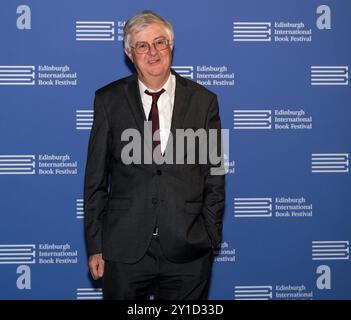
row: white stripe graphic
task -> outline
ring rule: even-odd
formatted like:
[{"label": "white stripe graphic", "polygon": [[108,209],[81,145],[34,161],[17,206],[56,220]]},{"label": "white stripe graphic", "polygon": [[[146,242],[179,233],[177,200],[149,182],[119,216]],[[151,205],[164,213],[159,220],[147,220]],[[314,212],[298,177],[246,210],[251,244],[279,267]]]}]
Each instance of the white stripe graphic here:
[{"label": "white stripe graphic", "polygon": [[76,199],[76,218],[79,219],[84,219],[84,200],[82,199]]},{"label": "white stripe graphic", "polygon": [[191,79],[193,79],[194,75],[193,70],[194,69],[193,66],[172,66],[172,69],[182,76],[183,77]]},{"label": "white stripe graphic", "polygon": [[272,198],[234,198],[234,216],[237,217],[272,217]]},{"label": "white stripe graphic", "polygon": [[235,298],[235,300],[265,300],[272,299],[272,286],[235,286],[234,294]]},{"label": "white stripe graphic", "polygon": [[345,240],[346,241],[312,241],[312,260],[349,260],[349,241]]},{"label": "white stripe graphic", "polygon": [[76,21],[76,41],[112,41],[115,39],[114,36],[115,31],[114,28],[114,21]]},{"label": "white stripe graphic", "polygon": [[240,42],[245,42],[271,41],[271,22],[233,22],[233,41]]},{"label": "white stripe graphic", "polygon": [[93,124],[94,114],[94,110],[76,110],[76,129],[79,130],[91,130]]},{"label": "white stripe graphic", "polygon": [[35,156],[33,155],[0,155],[0,174],[35,174]]},{"label": "white stripe graphic", "polygon": [[233,113],[234,119],[234,129],[271,129],[272,125],[271,110],[250,110],[233,110],[234,114]]},{"label": "white stripe graphic", "polygon": [[348,66],[311,66],[311,85],[348,85]]},{"label": "white stripe graphic", "polygon": [[312,172],[316,173],[317,172],[349,172],[349,153],[338,153],[340,154],[332,153],[314,153],[311,157],[311,162]]},{"label": "white stripe graphic", "polygon": [[0,264],[31,264],[35,263],[36,252],[35,251],[35,245],[33,244],[3,244],[1,245],[0,246]]},{"label": "white stripe graphic", "polygon": [[0,85],[34,85],[35,83],[35,66],[0,66]]},{"label": "white stripe graphic", "polygon": [[76,294],[77,296],[77,300],[99,300],[103,298],[102,288],[77,288]]}]

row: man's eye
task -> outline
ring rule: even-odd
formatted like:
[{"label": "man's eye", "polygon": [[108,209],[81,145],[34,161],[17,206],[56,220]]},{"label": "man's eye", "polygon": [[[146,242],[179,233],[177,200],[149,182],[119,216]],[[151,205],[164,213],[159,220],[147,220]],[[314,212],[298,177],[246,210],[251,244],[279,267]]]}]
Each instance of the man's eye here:
[{"label": "man's eye", "polygon": [[145,43],[140,43],[142,44],[138,44],[137,47],[141,49],[143,49],[147,48],[147,44]]}]

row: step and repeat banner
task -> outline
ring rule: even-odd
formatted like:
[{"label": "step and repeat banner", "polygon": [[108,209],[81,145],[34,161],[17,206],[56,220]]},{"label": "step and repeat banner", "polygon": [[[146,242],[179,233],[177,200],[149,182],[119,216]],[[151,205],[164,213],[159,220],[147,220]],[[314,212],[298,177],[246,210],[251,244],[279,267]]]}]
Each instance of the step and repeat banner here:
[{"label": "step and repeat banner", "polygon": [[0,299],[102,299],[101,282],[92,280],[89,275],[83,229],[83,183],[88,141],[93,119],[93,102],[95,90],[132,72],[123,50],[123,27],[127,19],[145,9],[153,10],[171,21],[175,31],[173,69],[183,76],[201,84],[218,95],[222,127],[229,130],[229,149],[225,156],[228,172],[226,178],[226,203],[222,241],[215,258],[209,298],[230,300],[253,299],[351,299],[351,263],[350,259],[351,217],[350,201],[351,103],[349,72],[351,60],[351,3],[346,0],[333,1],[243,0],[164,1],[78,0],[74,1],[4,0],[0,4],[0,154]]}]

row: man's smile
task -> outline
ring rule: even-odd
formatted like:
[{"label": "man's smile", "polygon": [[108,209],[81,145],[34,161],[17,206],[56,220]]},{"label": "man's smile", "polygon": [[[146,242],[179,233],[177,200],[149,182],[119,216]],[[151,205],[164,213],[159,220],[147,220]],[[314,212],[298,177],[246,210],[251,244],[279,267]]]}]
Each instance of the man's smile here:
[{"label": "man's smile", "polygon": [[162,60],[159,58],[154,59],[156,58],[153,59],[150,59],[148,62],[148,64],[152,65],[156,64]]}]

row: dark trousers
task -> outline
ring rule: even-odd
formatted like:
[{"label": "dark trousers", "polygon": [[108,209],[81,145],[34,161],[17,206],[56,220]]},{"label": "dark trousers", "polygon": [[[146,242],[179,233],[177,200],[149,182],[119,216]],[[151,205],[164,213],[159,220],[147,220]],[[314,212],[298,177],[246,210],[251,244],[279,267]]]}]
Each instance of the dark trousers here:
[{"label": "dark trousers", "polygon": [[105,267],[103,279],[103,293],[104,299],[131,300],[147,300],[151,296],[158,300],[207,300],[209,284],[212,269],[213,257],[213,253],[210,251],[202,257],[190,262],[182,263],[174,263],[166,259],[161,249],[158,236],[153,236],[148,249],[143,258],[136,263],[123,263],[112,261],[105,261]]}]

